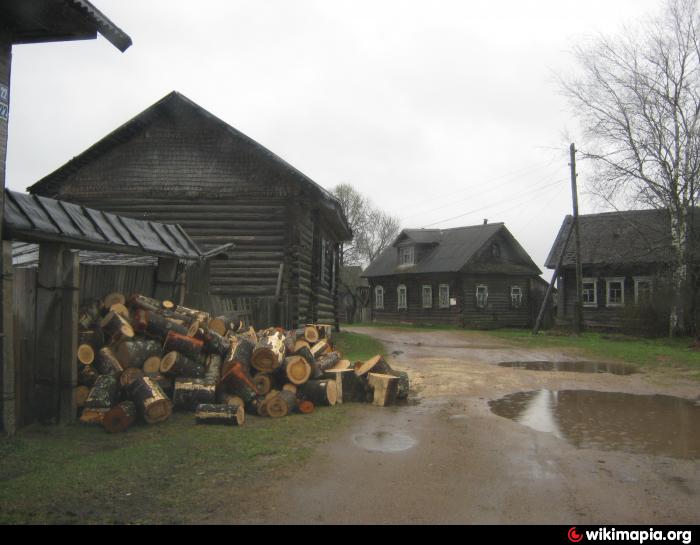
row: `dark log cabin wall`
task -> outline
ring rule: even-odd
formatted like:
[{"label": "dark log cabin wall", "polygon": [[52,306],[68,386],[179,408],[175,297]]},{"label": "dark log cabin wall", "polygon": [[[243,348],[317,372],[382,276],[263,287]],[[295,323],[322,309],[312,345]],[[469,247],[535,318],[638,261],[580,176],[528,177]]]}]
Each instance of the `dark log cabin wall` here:
[{"label": "dark log cabin wall", "polygon": [[330,227],[327,193],[267,150],[177,93],[173,93],[116,131],[83,154],[78,165],[66,165],[30,189],[35,192],[130,216],[180,224],[205,251],[232,241],[236,245],[224,258],[210,261],[210,293],[222,296],[279,297],[289,308],[288,318],[292,326],[317,319],[336,323],[334,296],[321,279],[320,239],[337,246],[343,236]]}]

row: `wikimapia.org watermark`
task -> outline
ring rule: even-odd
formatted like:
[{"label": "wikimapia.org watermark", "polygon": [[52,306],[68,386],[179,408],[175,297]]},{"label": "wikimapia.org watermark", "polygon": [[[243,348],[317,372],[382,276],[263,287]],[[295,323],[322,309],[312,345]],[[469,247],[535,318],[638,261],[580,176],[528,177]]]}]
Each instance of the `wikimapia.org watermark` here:
[{"label": "wikimapia.org watermark", "polygon": [[577,532],[576,527],[572,527],[567,534],[570,541],[574,543],[579,543],[585,538],[586,541],[630,541],[642,544],[648,541],[679,541],[686,545],[692,543],[692,530],[670,530],[666,531],[649,528],[649,530],[623,530],[601,527],[596,530],[585,530],[581,533]]}]

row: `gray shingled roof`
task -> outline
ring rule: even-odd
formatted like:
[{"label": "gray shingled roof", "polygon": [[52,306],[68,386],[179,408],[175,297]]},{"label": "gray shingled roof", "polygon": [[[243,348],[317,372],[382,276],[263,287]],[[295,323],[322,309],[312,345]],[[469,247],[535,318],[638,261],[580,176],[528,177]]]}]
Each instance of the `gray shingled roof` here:
[{"label": "gray shingled roof", "polygon": [[[236,156],[236,175],[261,184],[271,184],[278,180],[294,180],[320,197],[323,212],[336,228],[343,240],[352,240],[352,232],[339,201],[327,190],[268,149],[203,108],[179,92],[173,91],[113,131],[72,159],[28,188],[28,192],[51,196],[57,195],[62,184],[67,183],[74,174],[114,148],[131,139],[161,116],[171,116],[176,119],[184,112],[192,112],[197,116],[211,123],[211,127],[223,131],[232,137],[222,150],[217,147],[216,154]],[[183,190],[185,182],[194,178],[203,188],[206,184],[200,184],[201,173],[189,170],[184,165],[177,179],[168,179],[169,190],[175,193],[179,190]],[[144,193],[149,188],[143,187]]]},{"label": "gray shingled roof", "polygon": [[[500,233],[507,237],[515,250],[521,255],[522,264],[509,264],[509,272],[513,272],[514,268],[530,274],[540,274],[539,270],[522,247],[502,223],[493,223],[482,225],[470,226],[440,230],[404,229],[394,243],[383,251],[367,268],[363,274],[364,277],[373,277],[402,274],[457,272],[463,269],[478,252],[495,236]],[[419,244],[434,245],[427,255],[423,256],[416,264],[410,267],[399,267],[397,250],[393,245],[407,237]]]},{"label": "gray shingled roof", "polygon": [[[579,225],[582,265],[596,265],[634,263],[668,263],[672,258],[670,218],[666,210],[658,209],[650,209],[583,215],[579,216]],[[572,223],[572,216],[567,214],[546,260],[546,268],[554,269]],[[563,266],[575,266],[573,236],[569,241],[564,255]],[[696,230],[700,231],[700,213],[695,213]]]}]

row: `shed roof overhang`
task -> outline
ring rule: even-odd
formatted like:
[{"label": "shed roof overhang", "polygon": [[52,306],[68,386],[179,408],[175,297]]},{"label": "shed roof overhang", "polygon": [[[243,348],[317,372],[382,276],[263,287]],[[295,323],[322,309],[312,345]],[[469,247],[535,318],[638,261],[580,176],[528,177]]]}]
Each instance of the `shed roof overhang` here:
[{"label": "shed roof overhang", "polygon": [[85,207],[72,203],[38,196],[19,193],[6,189],[4,203],[3,238],[7,240],[17,240],[25,242],[48,242],[61,243],[77,249],[112,252],[126,254],[176,258],[186,261],[198,261],[208,259],[231,248],[232,242],[204,253],[179,225],[133,219]]},{"label": "shed roof overhang", "polygon": [[9,39],[11,43],[18,44],[93,39],[100,34],[121,51],[125,51],[132,43],[131,38],[87,0],[3,0],[0,4],[0,33]]}]

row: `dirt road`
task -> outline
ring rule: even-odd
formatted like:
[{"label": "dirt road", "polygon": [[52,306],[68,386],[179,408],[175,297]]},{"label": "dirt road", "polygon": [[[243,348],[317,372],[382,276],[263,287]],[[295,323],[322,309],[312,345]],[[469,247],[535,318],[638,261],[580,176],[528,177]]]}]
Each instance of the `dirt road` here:
[{"label": "dirt road", "polygon": [[[694,399],[700,394],[698,383],[649,374],[619,375],[537,371],[499,367],[498,361],[569,361],[575,359],[570,353],[516,349],[482,334],[455,331],[429,332],[352,327],[352,331],[367,333],[383,341],[395,367],[409,371],[415,391],[408,405],[386,408],[358,405],[351,409],[352,424],[333,442],[320,449],[309,464],[278,485],[266,500],[250,505],[233,522],[288,523],[499,523],[618,524],[700,523],[700,462],[696,459],[576,446],[559,434],[548,431],[546,418],[528,426],[494,414],[488,402],[521,391],[591,390],[635,394],[659,394]],[[602,425],[608,413],[598,411],[595,416]],[[699,429],[691,422],[690,431]]]}]

